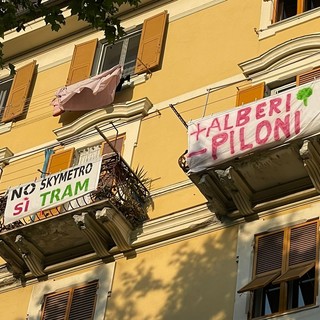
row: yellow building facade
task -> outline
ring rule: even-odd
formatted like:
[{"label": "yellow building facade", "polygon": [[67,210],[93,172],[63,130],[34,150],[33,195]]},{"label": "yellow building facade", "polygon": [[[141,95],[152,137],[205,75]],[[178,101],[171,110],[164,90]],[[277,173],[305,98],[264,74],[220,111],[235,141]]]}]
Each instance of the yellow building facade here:
[{"label": "yellow building facade", "polygon": [[138,8],[120,8],[119,17],[126,32],[125,36],[113,44],[106,42],[104,35],[64,11],[68,23],[58,32],[52,32],[41,18],[30,22],[24,32],[7,31],[4,41],[4,59],[17,67],[13,77],[6,68],[0,71],[0,319],[17,320],[91,319],[98,320],[197,319],[201,320],[290,319],[319,319],[319,232],[320,152],[317,104],[320,61],[320,2],[315,0],[275,1],[199,0],[143,0]]}]

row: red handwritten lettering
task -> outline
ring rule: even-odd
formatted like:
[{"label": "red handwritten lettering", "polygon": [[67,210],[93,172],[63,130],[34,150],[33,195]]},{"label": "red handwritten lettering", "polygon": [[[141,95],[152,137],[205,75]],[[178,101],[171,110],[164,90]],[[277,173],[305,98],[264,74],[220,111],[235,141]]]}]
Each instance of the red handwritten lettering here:
[{"label": "red handwritten lettering", "polygon": [[277,114],[281,113],[281,111],[278,107],[281,105],[282,99],[279,97],[275,98],[274,98],[270,100],[270,103],[269,116],[272,116],[274,112],[275,113],[279,113]]},{"label": "red handwritten lettering", "polygon": [[240,150],[242,151],[249,150],[253,148],[253,144],[252,143],[246,144],[245,141],[245,133],[244,135],[245,131],[244,132],[245,128],[241,127],[243,128],[240,128],[239,136],[240,144]]},{"label": "red handwritten lettering", "polygon": [[[270,122],[266,120],[265,120],[261,122],[257,125],[255,136],[255,141],[256,139],[257,144],[265,144],[268,140],[271,134],[272,130],[272,128]],[[263,129],[264,127],[266,131],[265,137],[262,138],[261,136],[261,132]]]},{"label": "red handwritten lettering", "polygon": [[220,133],[212,137],[212,157],[215,161],[217,158],[217,151],[218,147],[224,144],[228,139],[228,134],[226,133]]},{"label": "red handwritten lettering", "polygon": [[242,126],[249,122],[250,118],[248,115],[250,114],[251,110],[251,108],[249,107],[245,108],[243,108],[239,109],[238,114],[237,112],[236,126]]},{"label": "red handwritten lettering", "polygon": [[274,137],[275,141],[277,141],[281,139],[279,131],[281,129],[287,139],[288,138],[290,137],[290,117],[289,113],[286,117],[285,115],[284,121],[278,118],[275,120],[274,129]]}]

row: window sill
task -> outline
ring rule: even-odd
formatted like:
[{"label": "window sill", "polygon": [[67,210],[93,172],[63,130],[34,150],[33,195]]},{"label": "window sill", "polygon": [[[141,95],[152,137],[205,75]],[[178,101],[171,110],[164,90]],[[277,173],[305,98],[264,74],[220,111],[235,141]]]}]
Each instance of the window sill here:
[{"label": "window sill", "polygon": [[129,88],[131,88],[142,83],[146,82],[147,78],[148,80],[148,74],[146,73],[142,73],[144,74],[134,75],[132,76],[130,80],[131,81],[126,81],[122,86],[122,90]]},{"label": "window sill", "polygon": [[4,123],[0,124],[0,134],[7,133],[5,132],[10,132],[12,127],[12,123],[14,122],[10,121],[12,122]]},{"label": "window sill", "polygon": [[269,24],[269,25],[261,23],[260,28],[260,30],[257,30],[259,40],[272,36],[279,32],[284,30],[295,26],[299,24],[304,23],[310,20],[315,19],[320,17],[320,8],[316,8],[303,13],[302,13],[275,23],[273,24]]},{"label": "window sill", "polygon": [[[277,314],[268,315],[254,318],[250,318],[253,320],[272,319],[287,319],[288,314],[289,315],[289,319],[291,319],[291,317],[290,315],[308,311],[311,310],[320,308],[319,307],[319,305],[311,305],[313,306],[302,307],[290,310],[280,314],[277,313]],[[306,314],[303,314],[303,319],[306,319]],[[300,319],[299,315],[298,317],[294,317],[294,319]]]}]

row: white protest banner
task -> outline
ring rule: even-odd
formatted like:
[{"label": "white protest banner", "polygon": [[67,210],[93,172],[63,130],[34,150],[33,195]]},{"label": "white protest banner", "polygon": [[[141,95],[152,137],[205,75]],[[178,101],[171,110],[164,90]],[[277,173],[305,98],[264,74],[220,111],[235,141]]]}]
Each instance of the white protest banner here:
[{"label": "white protest banner", "polygon": [[86,194],[96,189],[98,184],[101,164],[101,157],[99,160],[81,165],[72,167],[55,174],[53,174],[39,180],[13,188],[9,189],[4,216],[4,224],[8,224],[30,215],[38,212],[41,210],[50,209]]},{"label": "white protest banner", "polygon": [[265,149],[296,139],[319,133],[320,129],[320,81],[315,81],[306,85],[300,86],[277,95],[271,96],[233,109],[226,112],[214,115],[193,121],[188,124],[188,134],[189,144],[188,149],[187,162],[191,172],[198,172],[222,163],[239,156],[261,149]]}]

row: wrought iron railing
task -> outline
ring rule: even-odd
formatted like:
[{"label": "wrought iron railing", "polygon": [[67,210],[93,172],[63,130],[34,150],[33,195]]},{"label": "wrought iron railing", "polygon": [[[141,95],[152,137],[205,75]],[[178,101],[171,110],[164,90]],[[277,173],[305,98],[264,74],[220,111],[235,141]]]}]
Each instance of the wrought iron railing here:
[{"label": "wrought iron railing", "polygon": [[179,157],[178,162],[178,163],[181,169],[186,173],[189,171],[189,167],[188,166],[186,157],[188,152],[188,150],[187,150]]},{"label": "wrought iron railing", "polygon": [[0,232],[14,229],[21,226],[31,224],[38,221],[79,209],[85,206],[94,206],[97,202],[105,201],[115,208],[135,227],[139,225],[144,221],[148,219],[147,209],[151,202],[150,194],[147,188],[135,173],[124,160],[120,155],[115,153],[104,157],[102,161],[99,180],[97,189],[89,194],[65,203],[61,206],[46,210],[22,219],[8,225],[4,225],[4,214],[7,198],[6,196],[0,196]]}]

